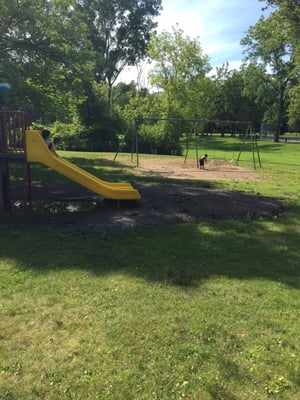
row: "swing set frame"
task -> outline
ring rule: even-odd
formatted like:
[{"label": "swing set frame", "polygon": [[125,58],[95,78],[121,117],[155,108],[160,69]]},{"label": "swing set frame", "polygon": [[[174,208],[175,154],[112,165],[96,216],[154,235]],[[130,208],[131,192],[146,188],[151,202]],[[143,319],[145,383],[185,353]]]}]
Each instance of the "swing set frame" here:
[{"label": "swing set frame", "polygon": [[[234,136],[237,134],[238,128],[245,127],[244,132],[239,133],[241,140],[241,144],[236,163],[238,165],[241,155],[244,150],[246,142],[250,142],[251,145],[252,159],[254,170],[257,166],[262,167],[256,134],[253,127],[253,123],[249,121],[213,120],[197,119],[166,118],[151,117],[137,117],[133,119],[134,128],[134,132],[132,140],[131,153],[131,161],[133,162],[135,154],[136,158],[136,166],[139,166],[138,132],[138,128],[139,124],[144,122],[153,123],[161,121],[166,121],[182,123],[193,123],[193,132],[188,133],[185,152],[184,163],[186,163],[188,155],[191,139],[194,138],[196,162],[197,168],[199,167],[199,137],[210,134],[209,130],[203,130],[201,134],[197,132],[197,128],[200,124],[206,127],[213,127],[211,126],[221,127],[221,137],[226,133],[222,130],[226,126],[231,126],[231,135]],[[113,163],[116,160],[118,155],[127,136],[131,125],[129,122],[127,129],[116,153],[113,159]]]}]

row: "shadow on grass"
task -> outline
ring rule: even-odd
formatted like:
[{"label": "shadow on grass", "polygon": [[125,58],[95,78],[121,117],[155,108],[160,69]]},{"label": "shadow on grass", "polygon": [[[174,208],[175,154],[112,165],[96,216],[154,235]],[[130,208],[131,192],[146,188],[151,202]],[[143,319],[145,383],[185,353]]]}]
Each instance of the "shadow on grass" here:
[{"label": "shadow on grass", "polygon": [[[115,162],[105,159],[100,158],[98,159],[77,158],[65,158],[71,163],[99,178],[110,181],[123,181],[128,178],[133,179],[134,170],[136,169],[136,165],[134,163],[130,164],[123,164],[119,162]],[[67,178],[53,170],[40,163],[31,163],[30,166],[31,176],[33,181],[42,182],[56,182],[60,183],[65,182]],[[13,164],[10,172],[12,181],[18,181],[23,179],[22,165]]]},{"label": "shadow on grass", "polygon": [[[97,177],[108,182],[130,182],[131,184],[156,183],[173,183],[184,184],[183,179],[178,179],[166,178],[159,173],[151,173],[143,175],[136,175],[136,169],[138,168],[135,164],[129,165],[106,159],[94,159],[90,160],[85,158],[68,158],[68,161]],[[47,201],[47,190],[46,186],[49,184],[57,184],[59,185],[68,184],[73,181],[57,172],[39,163],[33,163],[30,168],[31,172],[31,179],[33,188],[36,184],[45,186],[45,201]],[[11,172],[10,170],[12,183],[23,183],[23,178],[22,165],[12,165]],[[203,187],[220,187],[220,183],[214,182],[194,180],[189,180],[189,184],[192,186]],[[68,197],[68,193],[66,193],[66,197]]]},{"label": "shadow on grass", "polygon": [[0,230],[1,250],[2,258],[12,260],[18,269],[30,269],[39,274],[58,270],[77,269],[87,270],[98,276],[119,273],[169,285],[184,287],[198,287],[201,282],[216,276],[240,280],[247,279],[264,279],[283,283],[296,288],[300,287],[300,263],[299,240],[300,219],[299,214],[288,214],[275,222],[265,221],[256,222],[244,221],[203,222],[199,224],[166,225],[126,230],[118,232],[103,230],[86,231],[80,229],[74,232],[52,231],[46,229],[26,230]]}]

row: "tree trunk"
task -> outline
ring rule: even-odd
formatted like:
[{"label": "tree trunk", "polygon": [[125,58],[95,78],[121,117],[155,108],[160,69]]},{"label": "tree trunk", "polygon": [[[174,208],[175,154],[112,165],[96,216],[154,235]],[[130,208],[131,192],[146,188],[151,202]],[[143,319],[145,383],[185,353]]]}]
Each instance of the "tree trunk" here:
[{"label": "tree trunk", "polygon": [[278,115],[276,128],[274,136],[274,142],[279,142],[280,135],[281,133],[281,129],[283,122],[285,106],[285,91],[287,84],[288,81],[286,80],[280,84],[278,111]]},{"label": "tree trunk", "polygon": [[109,111],[109,115],[111,115],[112,101],[112,86],[111,82],[108,82],[108,103]]}]

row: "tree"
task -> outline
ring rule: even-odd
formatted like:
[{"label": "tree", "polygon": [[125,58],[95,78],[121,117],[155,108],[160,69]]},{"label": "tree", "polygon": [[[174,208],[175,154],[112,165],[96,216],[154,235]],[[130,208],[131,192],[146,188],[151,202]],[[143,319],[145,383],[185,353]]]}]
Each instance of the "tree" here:
[{"label": "tree", "polygon": [[109,103],[111,99],[111,90],[112,86],[125,66],[130,66],[134,65],[145,56],[146,50],[149,43],[151,34],[154,30],[157,24],[153,19],[158,16],[161,8],[161,0],[80,0],[77,5],[85,16],[85,21],[89,29],[88,36],[91,43],[91,48],[94,52],[94,58],[95,68],[94,70],[96,83],[105,80],[108,84],[109,90]]},{"label": "tree", "polygon": [[287,116],[286,114],[288,105],[288,92],[291,72],[294,66],[293,51],[293,46],[288,37],[288,25],[279,12],[275,11],[266,19],[262,16],[257,24],[250,27],[246,36],[240,43],[247,48],[248,55],[245,60],[250,60],[263,63],[270,68],[272,75],[272,81],[273,87],[276,92],[277,112],[276,130],[274,138],[274,141],[279,141],[279,137],[283,125]]},{"label": "tree", "polygon": [[117,149],[117,133],[122,127],[121,119],[117,113],[114,113],[109,110],[109,106],[106,100],[107,83],[103,82],[98,83],[94,82],[86,82],[84,88],[85,100],[77,106],[79,122],[82,124],[84,128],[80,134],[81,150],[94,151],[113,151]]},{"label": "tree", "polygon": [[245,101],[242,94],[244,85],[242,74],[236,70],[229,70],[229,65],[226,63],[216,69],[216,76],[214,76],[214,80],[216,88],[214,99],[214,110],[215,110],[213,118],[223,120],[235,121],[238,120],[245,120]]},{"label": "tree", "polygon": [[[270,6],[277,6],[282,7],[286,7],[291,10],[289,11],[291,12],[295,11],[296,7],[300,5],[300,0],[258,0],[265,3],[266,3]],[[291,9],[292,7],[292,11]]]},{"label": "tree", "polygon": [[121,110],[122,109],[130,102],[131,98],[137,95],[137,89],[136,85],[132,80],[132,82],[128,84],[121,82],[114,86],[112,93],[114,106],[119,106]]},{"label": "tree", "polygon": [[300,78],[299,74],[300,68],[300,0],[277,0],[271,1],[267,1],[269,6],[275,6],[279,8],[279,12],[282,18],[288,26],[287,37],[288,35],[288,42],[293,44],[293,49],[294,67],[290,73],[290,77],[292,85],[290,92],[290,100],[288,112],[289,116],[289,124],[292,129],[300,130]]},{"label": "tree", "polygon": [[189,97],[187,93],[192,85],[204,78],[206,73],[210,70],[210,67],[207,56],[203,54],[201,46],[198,40],[183,35],[183,31],[176,25],[171,33],[165,31],[158,35],[153,36],[148,53],[150,58],[155,62],[155,66],[149,73],[150,79],[150,83],[160,91],[165,92],[167,108],[165,111],[166,116],[180,115],[183,108],[188,108],[187,104]]},{"label": "tree", "polygon": [[50,121],[58,116],[62,117],[67,114],[68,105],[73,104],[76,90],[82,77],[87,75],[86,62],[88,55],[82,44],[86,35],[85,26],[80,20],[80,16],[76,10],[75,0],[68,1],[28,0],[1,0],[0,45],[0,72],[1,78],[11,83],[13,90],[13,107],[30,110],[32,118],[37,118]]},{"label": "tree", "polygon": [[148,52],[149,58],[154,62],[154,66],[149,73],[149,80],[153,87],[158,89],[152,111],[156,110],[156,114],[151,115],[166,119],[156,124],[156,136],[160,138],[160,152],[169,153],[171,149],[180,152],[180,147],[179,142],[183,132],[191,129],[185,125],[179,126],[178,121],[173,122],[172,118],[180,119],[197,118],[206,113],[208,109],[205,97],[200,95],[209,87],[209,79],[204,76],[210,69],[207,55],[203,55],[201,46],[198,39],[192,39],[188,36],[184,36],[183,31],[176,25],[173,29],[171,33],[165,31],[158,35],[152,35],[151,42]]},{"label": "tree", "polygon": [[243,80],[243,86],[242,95],[247,99],[249,112],[249,120],[253,122],[256,129],[259,129],[261,121],[268,121],[272,120],[272,112],[274,101],[276,98],[276,92],[274,88],[272,76],[266,72],[266,67],[263,63],[250,62],[242,66],[241,72]]}]

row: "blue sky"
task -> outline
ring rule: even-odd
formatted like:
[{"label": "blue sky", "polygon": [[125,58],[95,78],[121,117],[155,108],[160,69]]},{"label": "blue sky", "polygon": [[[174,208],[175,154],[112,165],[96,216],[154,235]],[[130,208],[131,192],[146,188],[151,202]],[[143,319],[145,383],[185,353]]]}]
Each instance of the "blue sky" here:
[{"label": "blue sky", "polygon": [[243,50],[240,45],[240,41],[245,35],[250,26],[255,24],[259,19],[262,14],[267,15],[261,10],[265,3],[257,0],[163,0],[163,10],[158,20],[158,32],[165,30],[171,32],[173,27],[177,24],[183,30],[185,35],[194,38],[198,38],[204,53],[208,55],[212,66],[218,66],[228,61],[233,63],[240,62],[243,57]]},{"label": "blue sky", "polygon": [[[263,14],[266,16],[269,11],[263,13],[262,9],[265,3],[257,0],[162,0],[163,9],[160,16],[157,18],[158,26],[158,32],[165,31],[172,32],[172,28],[177,24],[184,34],[192,39],[197,38],[201,45],[204,54],[208,55],[212,67],[220,66],[228,61],[231,68],[239,68],[243,56],[243,49],[240,45],[240,41],[245,35],[250,26],[255,24]],[[122,76],[122,81],[128,81],[128,76],[134,76],[134,72],[131,68],[131,73],[126,77],[126,71]]]}]

